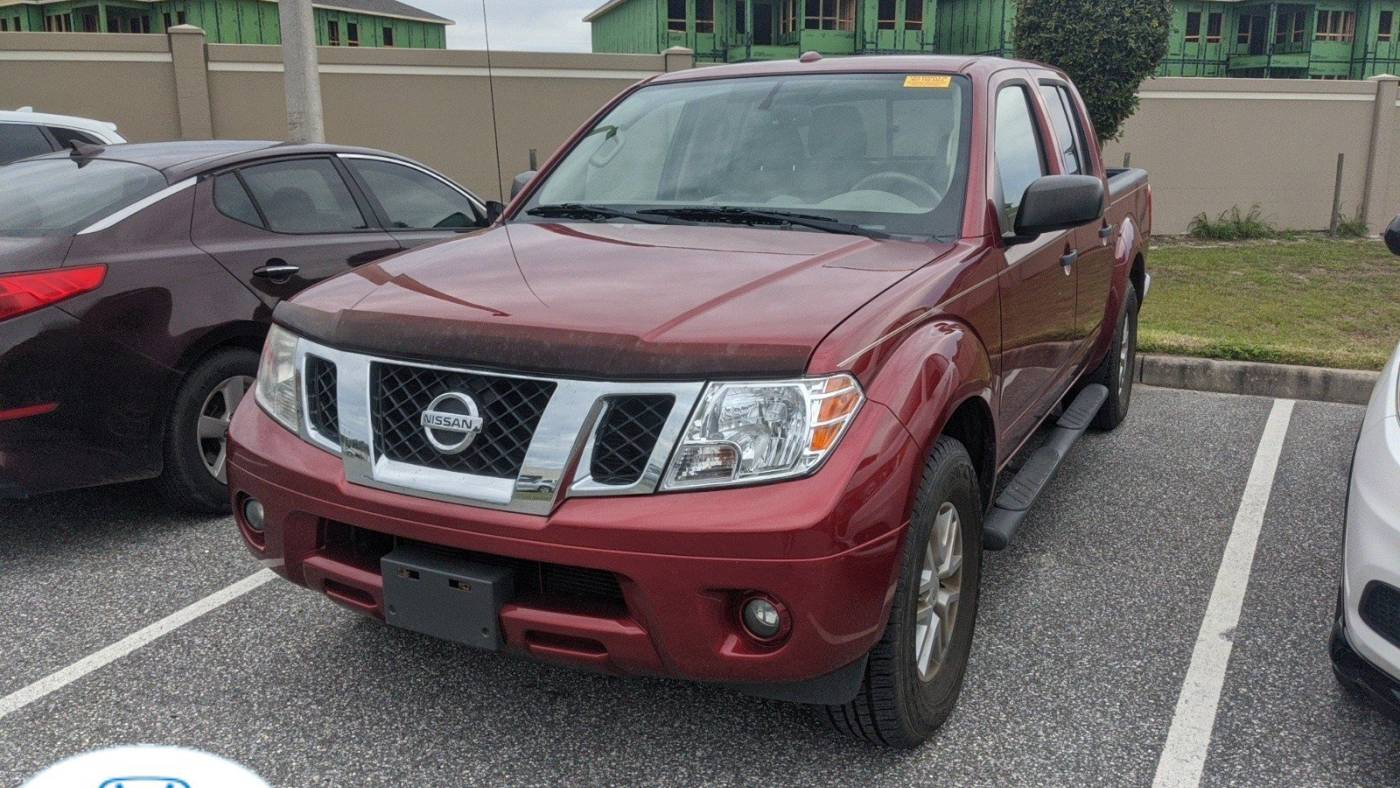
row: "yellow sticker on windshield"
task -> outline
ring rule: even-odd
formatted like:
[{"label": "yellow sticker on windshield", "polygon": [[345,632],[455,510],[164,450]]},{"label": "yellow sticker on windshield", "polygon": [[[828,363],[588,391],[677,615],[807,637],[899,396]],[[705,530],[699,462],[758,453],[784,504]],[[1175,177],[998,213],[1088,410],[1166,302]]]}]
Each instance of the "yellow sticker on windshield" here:
[{"label": "yellow sticker on windshield", "polygon": [[945,89],[951,87],[952,77],[945,75],[908,75],[904,82],[904,88],[922,88]]}]

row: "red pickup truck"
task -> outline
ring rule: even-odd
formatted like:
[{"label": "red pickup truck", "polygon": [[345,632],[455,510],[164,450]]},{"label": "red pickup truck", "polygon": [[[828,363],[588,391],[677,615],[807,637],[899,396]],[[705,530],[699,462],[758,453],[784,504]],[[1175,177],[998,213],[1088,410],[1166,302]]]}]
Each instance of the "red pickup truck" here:
[{"label": "red pickup truck", "polygon": [[[1083,103],[1063,72],[1002,59],[905,56],[801,61],[716,67],[658,76],[628,90],[588,121],[479,234],[386,258],[311,289],[277,308],[255,390],[231,424],[229,477],[238,526],[251,552],[288,579],[390,624],[472,645],[618,673],[677,676],[817,706],[836,729],[891,746],[915,746],[948,717],[963,681],[977,612],[982,550],[1003,548],[1074,442],[1087,428],[1114,429],[1128,412],[1152,204],[1143,171],[1105,171]],[[997,478],[1045,421],[1050,425],[1000,491]]]}]

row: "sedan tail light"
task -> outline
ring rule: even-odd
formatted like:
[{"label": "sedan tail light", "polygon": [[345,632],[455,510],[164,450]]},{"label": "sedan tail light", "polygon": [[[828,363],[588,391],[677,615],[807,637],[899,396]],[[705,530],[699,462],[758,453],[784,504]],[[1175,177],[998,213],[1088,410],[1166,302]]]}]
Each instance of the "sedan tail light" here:
[{"label": "sedan tail light", "polygon": [[0,275],[0,321],[12,318],[94,290],[104,282],[106,265],[89,266]]}]

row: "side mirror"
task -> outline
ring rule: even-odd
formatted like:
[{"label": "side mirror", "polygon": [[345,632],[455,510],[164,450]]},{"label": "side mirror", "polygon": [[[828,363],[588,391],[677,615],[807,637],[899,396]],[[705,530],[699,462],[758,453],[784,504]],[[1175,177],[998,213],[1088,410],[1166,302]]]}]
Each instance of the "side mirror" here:
[{"label": "side mirror", "polygon": [[537,171],[531,170],[516,175],[512,184],[510,197],[513,199],[532,181],[537,174]]},{"label": "side mirror", "polygon": [[485,203],[486,213],[486,221],[487,225],[495,224],[503,215],[505,208],[504,204],[498,201],[488,201]]},{"label": "side mirror", "polygon": [[1081,175],[1052,175],[1042,177],[1031,183],[1023,196],[1017,215],[1012,242],[1025,242],[1043,233],[1069,229],[1092,223],[1101,219],[1105,211],[1106,193],[1103,181],[1096,177]]},{"label": "side mirror", "polygon": [[1400,216],[1397,216],[1387,230],[1384,237],[1387,245],[1394,255],[1400,255]]}]

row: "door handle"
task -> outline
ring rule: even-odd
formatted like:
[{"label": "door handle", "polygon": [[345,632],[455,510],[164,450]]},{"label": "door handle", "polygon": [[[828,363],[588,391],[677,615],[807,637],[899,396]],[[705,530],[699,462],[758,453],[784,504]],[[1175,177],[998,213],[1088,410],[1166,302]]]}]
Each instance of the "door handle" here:
[{"label": "door handle", "polygon": [[1060,258],[1060,262],[1065,271],[1068,275],[1079,256],[1078,250],[1074,250],[1072,249]]},{"label": "door handle", "polygon": [[283,260],[274,258],[267,261],[265,265],[256,269],[252,272],[254,276],[277,282],[284,282],[299,273],[300,267],[288,264]]},{"label": "door handle", "polygon": [[1113,224],[1105,224],[1099,231],[1099,238],[1106,240],[1112,236],[1115,228]]}]

